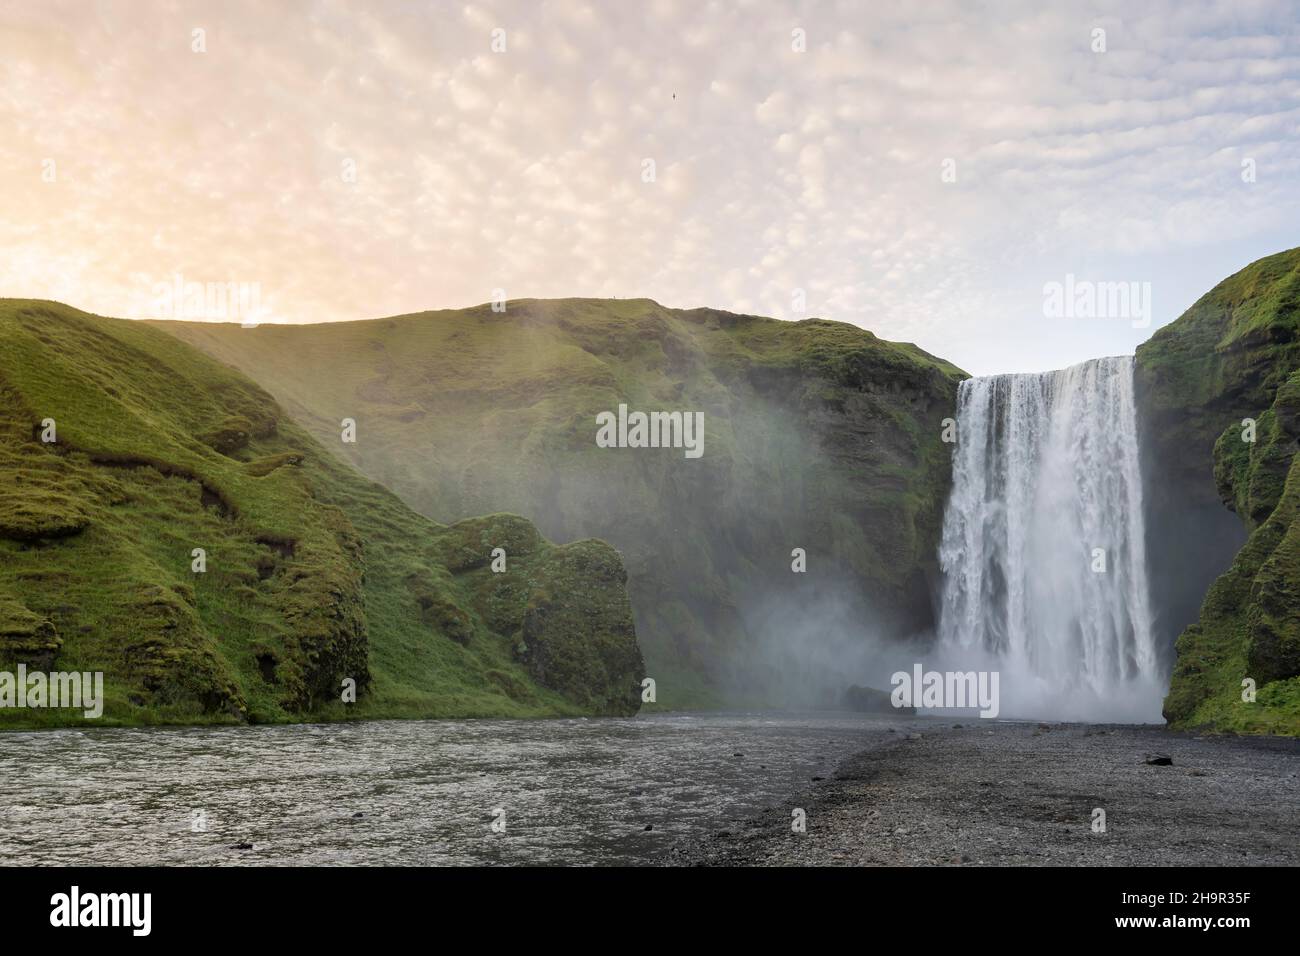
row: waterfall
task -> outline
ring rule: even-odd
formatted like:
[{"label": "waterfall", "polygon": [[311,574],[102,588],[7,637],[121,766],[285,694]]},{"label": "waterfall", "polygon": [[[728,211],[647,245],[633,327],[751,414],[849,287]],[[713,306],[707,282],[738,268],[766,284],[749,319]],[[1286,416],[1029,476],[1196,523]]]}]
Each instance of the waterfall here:
[{"label": "waterfall", "polygon": [[1062,719],[1159,721],[1165,680],[1154,645],[1147,572],[1131,357],[1112,357],[1042,374],[1012,374],[966,380],[959,388],[952,492],[945,514],[939,558],[944,576],[937,656],[959,669],[978,667],[1001,672],[1002,715]]}]

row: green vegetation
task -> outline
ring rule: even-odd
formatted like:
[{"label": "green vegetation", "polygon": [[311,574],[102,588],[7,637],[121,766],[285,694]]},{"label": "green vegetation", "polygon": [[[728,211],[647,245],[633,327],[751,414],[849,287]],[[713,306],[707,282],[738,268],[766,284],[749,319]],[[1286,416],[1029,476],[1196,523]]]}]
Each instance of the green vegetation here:
[{"label": "green vegetation", "polygon": [[[648,300],[534,300],[362,322],[246,329],[231,325],[117,322],[47,303],[0,299],[0,663],[108,672],[106,722],[277,721],[311,718],[635,713],[644,668],[632,628],[633,609],[662,707],[765,702],[816,644],[823,609],[887,639],[927,629],[949,459],[939,434],[964,373],[943,361],[849,325],[818,320],[791,323],[709,310],[670,310]],[[1250,537],[1181,637],[1165,712],[1173,727],[1300,733],[1300,249],[1257,262],[1219,285],[1137,351],[1137,382],[1144,429],[1163,488],[1221,501],[1240,515]],[[680,449],[598,449],[594,417],[623,403],[633,409],[705,413],[704,457],[688,460]],[[7,725],[66,722],[58,712],[0,713]],[[790,573],[791,549],[805,548],[812,575]],[[793,606],[812,629],[797,632],[777,613]],[[339,701],[342,678],[357,680],[358,704]],[[356,443],[340,442],[342,419],[356,420]],[[192,548],[206,550],[207,572],[191,572]],[[1256,702],[1241,701],[1243,678],[1258,685]],[[491,568],[494,547],[507,552],[506,573]],[[1255,420],[1255,442],[1241,441],[1245,418]],[[40,440],[50,418],[58,441]]]},{"label": "green vegetation", "polygon": [[[618,553],[599,541],[552,547],[524,519],[499,513],[446,527],[414,513],[384,488],[360,477],[281,413],[273,399],[253,382],[147,324],[100,318],[49,302],[0,299],[0,668],[105,671],[105,712],[99,724],[277,721],[363,717],[525,716],[635,713],[643,670]],[[76,711],[0,709],[0,728],[79,723]],[[504,574],[487,566],[496,546],[508,553]],[[358,684],[356,705],[340,699],[345,677]],[[206,571],[196,574],[194,549],[203,549]]]},{"label": "green vegetation", "polygon": [[[949,471],[949,447],[940,442],[942,419],[953,414],[960,370],[910,345],[885,342],[857,327],[818,319],[794,323],[705,309],[673,311],[648,300],[512,300],[503,314],[486,306],[343,324],[259,327],[165,322],[157,325],[240,370],[269,390],[319,441],[336,443],[339,420],[356,419],[359,440],[343,450],[353,464],[425,515],[444,522],[499,508],[530,516],[553,539],[597,536],[619,547],[626,561],[638,632],[663,706],[755,701],[801,663],[805,638],[766,620],[770,607],[802,607],[812,629],[823,604],[853,606],[845,615],[865,632],[906,637],[932,624],[931,586]],[[689,461],[679,449],[598,449],[595,416],[622,403],[635,410],[704,412],[704,455]],[[791,550],[805,548],[812,575],[791,574]]]},{"label": "green vegetation", "polygon": [[[1235,732],[1300,734],[1300,455],[1300,249],[1259,260],[1214,288],[1177,321],[1157,332],[1137,353],[1140,392],[1150,415],[1157,455],[1171,481],[1209,483],[1211,471],[1220,498],[1241,517],[1251,535],[1229,569],[1215,582],[1205,599],[1199,620],[1181,635],[1165,715],[1174,727],[1206,727]],[[1250,677],[1258,688],[1256,702],[1242,701],[1242,681]],[[1255,420],[1254,442],[1244,441],[1245,419]]]}]

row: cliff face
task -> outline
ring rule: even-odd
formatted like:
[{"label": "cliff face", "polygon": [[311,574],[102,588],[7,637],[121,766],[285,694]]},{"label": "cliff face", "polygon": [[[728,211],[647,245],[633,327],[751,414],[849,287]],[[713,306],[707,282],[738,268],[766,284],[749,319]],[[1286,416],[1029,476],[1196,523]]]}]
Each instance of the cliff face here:
[{"label": "cliff face", "polygon": [[[596,536],[612,542],[625,556],[638,629],[662,705],[775,699],[795,682],[815,696],[853,682],[853,675],[817,672],[823,652],[909,635],[931,627],[936,550],[949,473],[949,446],[941,442],[942,420],[952,414],[961,371],[911,346],[885,342],[854,326],[817,320],[792,323],[709,310],[673,311],[648,300],[511,300],[503,313],[484,307],[343,324],[248,328],[163,322],[158,326],[245,372],[267,389],[320,440],[337,448],[341,419],[356,419],[359,439],[341,450],[364,473],[394,490],[417,511],[444,522],[498,507],[530,516],[553,539]],[[634,411],[703,413],[703,454],[692,459],[680,448],[598,448],[597,415]],[[806,573],[792,571],[795,548],[806,552]]]},{"label": "cliff face", "polygon": [[[90,316],[54,303],[0,299],[0,670],[104,671],[106,704],[102,723],[265,721],[366,717],[503,716],[635,713],[643,671],[619,555],[600,541],[553,547],[524,518],[497,514],[444,527],[411,511],[388,491],[361,477],[284,416],[272,397],[246,378],[145,324]],[[0,708],[0,727],[81,723],[80,710]],[[356,704],[343,702],[343,682],[355,682]],[[490,566],[495,548],[504,549],[504,569]]]},{"label": "cliff face", "polygon": [[[1190,553],[1169,543],[1184,542],[1198,558],[1182,569],[1192,578],[1223,571],[1210,586],[1198,614],[1179,637],[1165,715],[1174,727],[1209,726],[1235,731],[1300,733],[1300,456],[1300,249],[1258,261],[1220,284],[1137,351],[1137,380],[1144,438],[1159,509],[1153,534],[1166,540],[1151,555]],[[1243,681],[1250,679],[1258,692],[1254,702],[1243,701]],[[1236,513],[1237,528],[1223,526],[1224,508]]]}]

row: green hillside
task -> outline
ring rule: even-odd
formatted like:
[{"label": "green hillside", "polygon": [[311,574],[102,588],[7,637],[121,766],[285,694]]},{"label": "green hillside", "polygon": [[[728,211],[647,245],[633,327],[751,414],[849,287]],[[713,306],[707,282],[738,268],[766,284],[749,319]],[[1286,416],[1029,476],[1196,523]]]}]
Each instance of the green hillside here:
[{"label": "green hillside", "polygon": [[[50,302],[0,299],[0,668],[104,671],[107,704],[101,724],[291,720],[372,717],[510,716],[635,713],[643,670],[619,555],[598,540],[553,547],[523,518],[501,513],[443,526],[413,512],[385,489],[357,475],[342,459],[338,421],[317,441],[284,416],[272,397],[251,381],[148,324],[96,317]],[[68,711],[0,709],[0,727],[77,723],[83,718]],[[345,705],[340,688],[348,677],[357,683],[358,701]],[[495,547],[506,550],[504,573],[488,566]],[[194,548],[205,552],[206,570],[195,571]]]},{"label": "green hillside", "polygon": [[[164,329],[242,371],[266,388],[320,441],[330,440],[344,416],[358,421],[358,441],[343,450],[353,464],[429,518],[445,521],[500,508],[528,515],[553,539],[598,536],[618,547],[627,563],[638,632],[663,703],[682,705],[753,698],[819,667],[817,650],[831,634],[850,642],[906,636],[932,626],[931,584],[949,469],[941,422],[952,413],[962,372],[910,345],[890,343],[852,325],[819,320],[785,322],[706,309],[675,311],[648,300],[511,300],[503,313],[486,306],[350,323],[249,328],[223,324],[157,323]],[[703,412],[705,436],[702,457],[689,460],[680,449],[597,448],[595,416],[622,403],[632,410]],[[794,548],[807,551],[808,573],[791,572]],[[854,677],[832,671],[825,676],[846,686]]]},{"label": "green hillside", "polygon": [[[1210,726],[1224,730],[1300,734],[1300,454],[1300,248],[1259,260],[1218,285],[1136,351],[1139,393],[1165,494],[1214,494],[1239,515],[1250,535],[1228,570],[1209,589],[1198,620],[1180,635],[1165,715],[1174,727]],[[1256,701],[1242,701],[1244,678],[1256,683]],[[1250,435],[1245,419],[1255,422],[1253,442]]]}]

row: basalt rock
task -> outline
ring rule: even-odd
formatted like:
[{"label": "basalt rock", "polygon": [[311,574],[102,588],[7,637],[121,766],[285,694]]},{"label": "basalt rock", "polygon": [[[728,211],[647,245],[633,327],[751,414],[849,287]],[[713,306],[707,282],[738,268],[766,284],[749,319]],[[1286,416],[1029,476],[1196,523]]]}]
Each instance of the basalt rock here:
[{"label": "basalt rock", "polygon": [[[1164,714],[1174,727],[1207,727],[1242,732],[1300,734],[1300,433],[1300,253],[1299,249],[1264,258],[1219,284],[1137,350],[1136,371],[1148,476],[1156,515],[1148,548],[1157,569],[1165,562],[1164,588],[1157,588],[1157,604],[1165,607],[1165,631],[1180,632]],[[1186,597],[1199,589],[1204,598],[1196,608]]]},{"label": "basalt rock", "polygon": [[890,692],[868,687],[853,685],[846,689],[842,698],[842,705],[855,712],[913,716],[917,712],[912,706],[894,707]]}]

